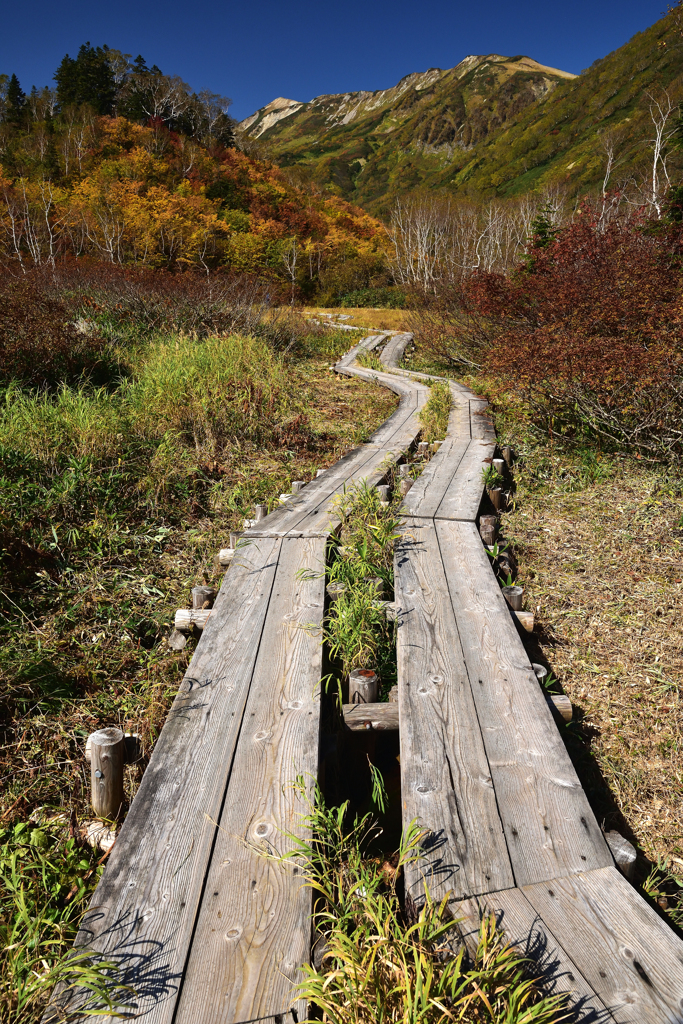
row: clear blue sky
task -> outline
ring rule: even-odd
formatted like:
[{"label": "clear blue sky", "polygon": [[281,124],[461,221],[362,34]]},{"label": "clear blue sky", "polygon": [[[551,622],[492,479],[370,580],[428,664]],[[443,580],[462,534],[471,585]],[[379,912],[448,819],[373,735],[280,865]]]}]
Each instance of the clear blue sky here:
[{"label": "clear blue sky", "polygon": [[666,0],[519,0],[515,3],[492,0],[486,4],[470,0],[348,0],[343,4],[332,4],[327,0],[292,0],[288,3],[260,0],[209,2],[202,0],[124,0],[106,4],[99,0],[32,0],[31,4],[6,3],[0,40],[0,72],[17,73],[25,90],[50,83],[55,69],[66,51],[73,55],[84,40],[143,56],[166,72],[180,75],[194,89],[207,88],[233,98],[232,114],[241,119],[277,96],[307,101],[317,94],[390,87],[407,73],[433,67],[450,68],[468,54],[524,54],[546,64],[577,73],[660,18]]}]

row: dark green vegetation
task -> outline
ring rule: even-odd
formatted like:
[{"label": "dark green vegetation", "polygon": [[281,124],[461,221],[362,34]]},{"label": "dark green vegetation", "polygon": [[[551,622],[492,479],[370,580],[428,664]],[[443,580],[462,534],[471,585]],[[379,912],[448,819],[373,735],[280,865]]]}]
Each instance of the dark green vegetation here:
[{"label": "dark green vegetation", "polygon": [[[175,608],[187,606],[192,585],[221,582],[214,556],[259,501],[272,502],[295,479],[305,479],[366,437],[394,409],[395,397],[371,384],[331,376],[326,366],[348,345],[348,336],[316,335],[295,318],[287,317],[288,328],[269,310],[252,305],[253,293],[215,303],[188,301],[189,278],[158,291],[129,290],[103,273],[78,289],[48,285],[52,278],[5,286],[5,297],[31,288],[39,309],[31,331],[13,332],[9,323],[1,337],[14,339],[15,379],[0,382],[0,610],[0,708],[2,716],[0,875],[1,906],[0,1021],[37,1021],[101,870],[84,839],[84,821],[88,819],[89,769],[84,757],[85,737],[96,728],[115,723],[142,736],[144,759],[126,770],[126,797],[131,800],[195,642],[178,655],[167,646]],[[86,347],[97,383],[71,357],[67,340]],[[67,968],[96,984],[97,966],[84,960]],[[42,353],[46,368],[39,391],[31,369],[31,353]],[[17,303],[5,302],[0,316],[15,316]]]},{"label": "dark green vegetation", "polygon": [[[607,161],[606,146],[612,145],[616,162],[612,170],[611,184],[643,171],[648,161],[646,141],[652,133],[648,93],[659,99],[666,88],[675,104],[682,97],[683,41],[679,8],[572,80],[525,57],[470,57],[449,72],[436,70],[410,76],[385,93],[324,96],[304,105],[263,132],[258,141],[280,165],[300,167],[323,185],[379,214],[387,213],[396,197],[421,187],[468,195],[515,196],[545,185],[562,185],[577,195],[602,184]],[[676,158],[669,169],[676,171],[681,158]],[[246,132],[258,132],[258,120]]]}]

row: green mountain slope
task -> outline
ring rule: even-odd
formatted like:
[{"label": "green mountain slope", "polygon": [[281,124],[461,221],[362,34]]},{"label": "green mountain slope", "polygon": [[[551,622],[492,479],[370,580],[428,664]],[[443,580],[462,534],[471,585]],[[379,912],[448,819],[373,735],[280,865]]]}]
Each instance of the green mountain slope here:
[{"label": "green mountain slope", "polygon": [[543,184],[566,184],[572,193],[582,193],[602,183],[605,165],[604,137],[614,138],[616,157],[611,183],[644,172],[648,158],[647,141],[652,133],[648,93],[659,96],[665,88],[676,103],[683,95],[683,18],[676,10],[577,77],[543,66],[527,57],[471,56],[449,71],[436,69],[407,76],[394,88],[380,92],[325,95],[304,104],[279,98],[240,124],[244,138],[254,140],[281,166],[297,166],[319,183],[379,214],[387,212],[397,195],[422,187],[489,196],[519,194]]}]

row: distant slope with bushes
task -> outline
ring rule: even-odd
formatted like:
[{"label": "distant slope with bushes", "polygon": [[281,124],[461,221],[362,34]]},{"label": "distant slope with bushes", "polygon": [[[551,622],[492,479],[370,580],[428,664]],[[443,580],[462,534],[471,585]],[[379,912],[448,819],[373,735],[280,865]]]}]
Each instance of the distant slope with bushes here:
[{"label": "distant slope with bushes", "polygon": [[[610,148],[612,152],[611,183],[644,174],[649,160],[648,146],[653,130],[649,106],[667,90],[675,105],[683,98],[683,18],[679,4],[672,12],[576,77],[544,66],[526,57],[470,56],[448,72],[437,69],[407,76],[395,88],[381,92],[321,96],[305,104],[280,99],[241,123],[239,130],[283,166],[296,166],[322,186],[378,214],[385,214],[398,196],[421,187],[468,195],[513,196],[547,185],[563,185],[574,195],[598,188],[604,178]],[[683,159],[673,158],[671,169],[683,169]]]}]

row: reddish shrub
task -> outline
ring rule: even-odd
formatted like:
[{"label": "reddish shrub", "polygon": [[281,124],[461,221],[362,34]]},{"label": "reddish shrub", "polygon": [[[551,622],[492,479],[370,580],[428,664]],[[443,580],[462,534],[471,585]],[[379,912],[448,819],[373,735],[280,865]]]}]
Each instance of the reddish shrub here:
[{"label": "reddish shrub", "polygon": [[72,380],[84,373],[93,373],[98,368],[105,343],[87,324],[80,331],[67,305],[58,298],[46,294],[37,281],[30,278],[15,279],[7,278],[0,282],[0,380],[17,379],[34,386],[48,387]]}]

